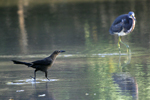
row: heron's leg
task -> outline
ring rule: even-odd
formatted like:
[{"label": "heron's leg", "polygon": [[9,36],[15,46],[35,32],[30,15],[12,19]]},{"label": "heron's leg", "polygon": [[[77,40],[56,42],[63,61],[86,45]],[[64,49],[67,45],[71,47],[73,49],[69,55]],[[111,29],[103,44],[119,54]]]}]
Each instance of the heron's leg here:
[{"label": "heron's leg", "polygon": [[121,36],[119,36],[118,45],[120,53],[121,55],[120,46],[120,42],[124,45],[126,46],[127,50],[127,60],[126,64],[121,67],[123,67],[130,63],[131,59],[131,51],[129,45],[128,45],[121,41]]},{"label": "heron's leg", "polygon": [[129,45],[125,44],[125,43],[121,41],[119,41],[123,44],[129,49]]},{"label": "heron's leg", "polygon": [[121,40],[121,36],[119,36],[118,43],[119,55],[121,55],[120,44]]},{"label": "heron's leg", "polygon": [[121,71],[122,73],[121,62],[121,55],[119,55],[119,59],[118,66],[118,71],[120,72]]},{"label": "heron's leg", "polygon": [[50,80],[47,76],[47,71],[45,71],[45,76],[50,82]]},{"label": "heron's leg", "polygon": [[120,48],[121,36],[119,36],[118,43],[118,48]]},{"label": "heron's leg", "polygon": [[129,45],[128,45],[121,41],[121,40],[120,38],[120,42],[126,46],[127,50],[127,54],[129,54],[129,49],[130,51]]},{"label": "heron's leg", "polygon": [[130,51],[129,45],[128,45],[123,42],[122,43],[121,36],[119,36],[118,43],[119,52],[121,52],[120,49],[120,43],[121,43],[126,46],[127,50],[127,54],[129,54],[129,49]]}]

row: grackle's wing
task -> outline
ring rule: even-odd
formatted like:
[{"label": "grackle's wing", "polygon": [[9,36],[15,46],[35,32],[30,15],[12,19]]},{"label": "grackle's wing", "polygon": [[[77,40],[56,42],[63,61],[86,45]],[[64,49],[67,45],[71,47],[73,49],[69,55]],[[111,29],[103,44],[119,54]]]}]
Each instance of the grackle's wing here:
[{"label": "grackle's wing", "polygon": [[53,62],[51,60],[43,59],[42,60],[38,60],[31,63],[33,63],[32,67],[34,65],[49,65]]}]

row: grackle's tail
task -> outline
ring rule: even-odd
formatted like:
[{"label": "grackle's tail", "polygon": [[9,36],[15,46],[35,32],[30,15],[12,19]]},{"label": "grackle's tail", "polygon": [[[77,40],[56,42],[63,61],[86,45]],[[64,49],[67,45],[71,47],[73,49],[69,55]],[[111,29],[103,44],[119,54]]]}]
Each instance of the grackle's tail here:
[{"label": "grackle's tail", "polygon": [[15,60],[11,60],[15,63],[13,64],[23,64],[28,66],[28,67],[32,66],[32,63],[23,62]]}]

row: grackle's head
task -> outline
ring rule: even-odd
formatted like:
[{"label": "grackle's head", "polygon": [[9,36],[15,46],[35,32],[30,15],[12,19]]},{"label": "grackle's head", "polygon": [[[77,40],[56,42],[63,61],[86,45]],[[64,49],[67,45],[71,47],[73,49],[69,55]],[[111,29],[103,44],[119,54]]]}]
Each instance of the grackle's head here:
[{"label": "grackle's head", "polygon": [[58,54],[66,51],[60,50],[55,50],[49,57],[53,60],[55,60]]},{"label": "grackle's head", "polygon": [[56,50],[52,53],[58,55],[58,54],[66,51],[63,50]]}]

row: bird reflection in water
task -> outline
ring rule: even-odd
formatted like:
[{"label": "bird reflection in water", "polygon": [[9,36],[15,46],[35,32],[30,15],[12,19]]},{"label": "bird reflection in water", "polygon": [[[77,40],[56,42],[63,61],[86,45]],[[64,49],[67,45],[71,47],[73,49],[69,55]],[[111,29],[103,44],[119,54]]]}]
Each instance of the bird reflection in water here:
[{"label": "bird reflection in water", "polygon": [[[55,99],[52,92],[50,90],[48,86],[49,86],[49,82],[47,82],[42,85],[38,85],[37,87],[35,83],[34,86],[35,90],[34,88],[35,92],[33,92],[33,93],[30,97],[30,99],[35,99],[36,97],[37,100],[41,99],[39,100],[55,100]],[[43,86],[44,85],[46,86]],[[45,87],[45,88],[44,89],[44,87]]]},{"label": "bird reflection in water", "polygon": [[129,54],[127,55],[127,59],[124,64],[121,64],[121,55],[119,55],[119,59],[118,63],[119,67],[118,65],[119,68],[118,68],[117,72],[113,73],[112,77],[115,85],[116,83],[119,88],[120,89],[116,92],[120,92],[122,95],[131,96],[132,96],[133,100],[138,100],[138,85],[135,78],[136,77],[132,77],[129,72],[123,72],[122,69],[124,68],[130,63],[131,59],[131,55],[130,48],[129,49]]},{"label": "bird reflection in water", "polygon": [[135,78],[130,75],[130,73],[126,72],[121,72],[119,73],[114,73],[112,77],[115,85],[116,84],[117,84],[119,88],[117,92],[119,92],[123,95],[130,96],[132,96],[133,100],[138,100],[138,85]]}]

